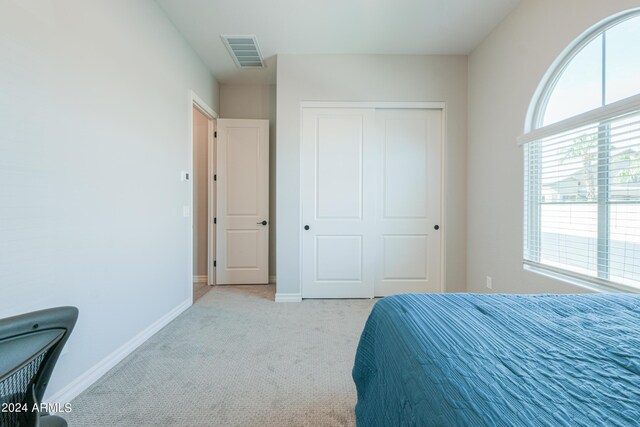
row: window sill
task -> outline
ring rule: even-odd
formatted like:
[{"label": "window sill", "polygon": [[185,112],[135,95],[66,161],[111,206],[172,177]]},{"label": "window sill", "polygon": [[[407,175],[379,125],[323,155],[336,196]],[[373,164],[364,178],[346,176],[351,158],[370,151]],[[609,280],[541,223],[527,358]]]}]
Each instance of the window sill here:
[{"label": "window sill", "polygon": [[599,293],[640,293],[640,289],[628,286],[615,284],[606,284],[589,280],[550,268],[540,265],[534,265],[524,261],[523,266],[524,270],[545,276],[546,277],[561,281],[565,283]]}]

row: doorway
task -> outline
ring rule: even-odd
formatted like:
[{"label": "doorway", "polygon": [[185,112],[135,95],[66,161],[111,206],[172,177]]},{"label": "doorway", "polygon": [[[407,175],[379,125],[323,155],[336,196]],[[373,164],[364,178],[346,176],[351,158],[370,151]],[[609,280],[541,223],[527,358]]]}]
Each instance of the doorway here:
[{"label": "doorway", "polygon": [[191,262],[191,277],[193,301],[203,296],[215,283],[215,266],[216,234],[215,213],[217,196],[214,181],[216,170],[216,147],[215,140],[217,121],[217,114],[192,92],[191,119],[191,162],[190,177],[186,179],[191,182],[191,249],[192,253]]},{"label": "doorway", "polygon": [[257,119],[222,119],[199,98],[194,92],[190,92],[190,136],[191,148],[189,173],[183,173],[183,180],[190,181],[191,195],[191,206],[185,206],[184,217],[191,216],[189,272],[190,291],[195,300],[215,285],[269,284],[269,231],[271,224],[269,213],[269,120]]},{"label": "doorway", "polygon": [[440,292],[442,288],[442,215],[443,107],[414,105],[410,105],[320,106],[302,108],[301,196],[302,200],[302,298],[368,298],[408,292]]}]

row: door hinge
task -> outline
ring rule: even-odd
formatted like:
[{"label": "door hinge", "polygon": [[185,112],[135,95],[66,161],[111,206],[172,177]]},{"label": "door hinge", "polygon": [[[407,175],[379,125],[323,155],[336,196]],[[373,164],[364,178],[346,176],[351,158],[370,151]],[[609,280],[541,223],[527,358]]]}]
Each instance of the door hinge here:
[{"label": "door hinge", "polygon": [[213,266],[216,267],[216,262],[214,259]]},{"label": "door hinge", "polygon": [[217,138],[217,131],[214,131],[214,138]]},{"label": "door hinge", "polygon": [[217,181],[217,176],[215,173],[213,179],[215,181]]},{"label": "door hinge", "polygon": [[217,218],[214,217],[214,224],[218,223],[217,222]]}]

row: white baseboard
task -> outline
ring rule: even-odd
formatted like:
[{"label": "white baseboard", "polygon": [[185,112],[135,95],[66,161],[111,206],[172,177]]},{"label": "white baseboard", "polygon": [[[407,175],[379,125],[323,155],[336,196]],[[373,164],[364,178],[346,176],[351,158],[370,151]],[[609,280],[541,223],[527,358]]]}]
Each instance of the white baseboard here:
[{"label": "white baseboard", "polygon": [[301,302],[302,298],[300,293],[276,293],[275,298],[275,302],[279,303],[290,302]]},{"label": "white baseboard", "polygon": [[269,276],[268,281],[269,279],[269,284],[275,284],[276,282],[276,277],[274,274],[273,276]]},{"label": "white baseboard", "polygon": [[48,403],[68,403],[89,387],[127,356],[192,305],[192,300],[189,298],[181,303],[169,312],[149,326],[119,348],[114,351],[101,361],[86,371],[66,386],[49,397],[44,400]]},{"label": "white baseboard", "polygon": [[193,278],[193,283],[207,283],[208,281],[208,276],[206,275],[194,275]]}]

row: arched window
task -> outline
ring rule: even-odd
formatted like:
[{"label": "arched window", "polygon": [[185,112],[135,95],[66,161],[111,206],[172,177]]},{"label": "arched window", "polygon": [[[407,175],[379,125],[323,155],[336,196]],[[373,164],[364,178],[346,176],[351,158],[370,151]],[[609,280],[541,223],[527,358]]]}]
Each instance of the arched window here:
[{"label": "arched window", "polygon": [[591,29],[570,46],[548,71],[533,99],[526,125],[527,133],[520,138],[525,158],[525,198],[524,263],[527,268],[540,270],[574,280],[627,289],[640,289],[640,10],[636,9],[613,17]]}]

